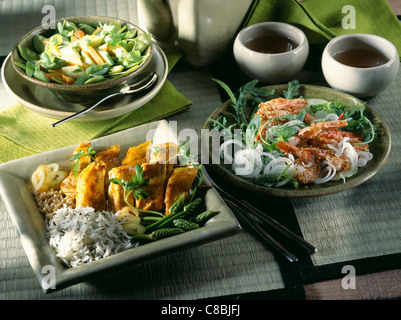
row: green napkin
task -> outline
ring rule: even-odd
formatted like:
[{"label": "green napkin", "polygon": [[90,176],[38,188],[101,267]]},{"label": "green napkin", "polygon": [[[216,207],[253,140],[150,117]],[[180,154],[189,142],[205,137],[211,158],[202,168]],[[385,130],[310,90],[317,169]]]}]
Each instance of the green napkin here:
[{"label": "green napkin", "polygon": [[[274,21],[285,22],[296,26],[303,30],[307,37],[310,44],[312,57],[320,59],[320,55],[326,43],[336,36],[351,33],[369,33],[381,36],[392,42],[397,48],[401,57],[401,24],[389,5],[386,0],[338,0],[334,1],[326,0],[304,0],[300,2],[296,0],[255,0],[245,21],[245,26],[266,21]],[[342,22],[347,22],[348,17],[351,17],[352,13],[346,6],[352,6],[355,13],[355,29],[350,29],[344,28]]]},{"label": "green napkin", "polygon": [[[153,99],[143,106],[136,110],[126,115],[115,119],[90,122],[68,122],[60,126],[53,128],[49,127],[55,120],[37,114],[20,105],[8,108],[0,113],[0,163],[42,152],[76,144],[113,133],[142,124],[159,120],[180,112],[188,110],[192,103],[174,88],[170,82],[166,81],[159,93]],[[169,64],[169,72],[182,55],[173,51],[166,54]]]}]

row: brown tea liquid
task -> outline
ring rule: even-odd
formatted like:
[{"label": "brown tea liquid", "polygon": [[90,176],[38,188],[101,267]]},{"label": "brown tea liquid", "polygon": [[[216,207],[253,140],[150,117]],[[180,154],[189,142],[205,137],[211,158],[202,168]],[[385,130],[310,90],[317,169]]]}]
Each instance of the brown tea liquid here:
[{"label": "brown tea liquid", "polygon": [[245,46],[250,49],[262,53],[281,53],[293,50],[295,48],[299,45],[292,40],[280,34],[271,32],[273,33],[269,33],[250,39],[245,42]]},{"label": "brown tea liquid", "polygon": [[349,49],[344,51],[340,51],[334,54],[333,58],[339,62],[346,65],[359,68],[367,68],[379,66],[384,64],[389,61],[382,53],[372,48],[356,48],[354,49]]}]

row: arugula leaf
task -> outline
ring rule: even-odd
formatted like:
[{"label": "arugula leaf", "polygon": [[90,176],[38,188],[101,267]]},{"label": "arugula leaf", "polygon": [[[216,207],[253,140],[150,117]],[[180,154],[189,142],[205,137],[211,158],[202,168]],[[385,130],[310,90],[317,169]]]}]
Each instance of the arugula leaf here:
[{"label": "arugula leaf", "polygon": [[[194,155],[190,153],[191,142],[189,141],[183,143],[178,146],[178,151],[177,156],[179,159],[179,163],[182,164],[186,165],[189,164],[193,164],[195,163],[197,159],[197,155]],[[169,161],[171,160],[170,158]]]},{"label": "arugula leaf", "polygon": [[274,89],[270,90],[266,88],[262,87],[258,88],[255,86],[260,82],[256,79],[247,83],[241,88],[244,94],[245,95],[250,94],[254,96],[255,97],[266,97],[271,95],[274,94],[275,90]]},{"label": "arugula leaf", "polygon": [[[351,115],[353,116],[352,120],[349,120],[346,127],[340,128],[343,130],[352,132],[356,134],[364,136],[363,143],[369,143],[373,141],[376,135],[376,128],[368,118],[364,115],[365,107],[365,103],[360,106],[357,104],[355,109],[352,111]],[[355,114],[357,110],[360,114]],[[347,117],[351,116],[347,113]]]},{"label": "arugula leaf", "polygon": [[[238,127],[245,130],[248,125],[247,111],[250,107],[253,108],[252,116],[255,111],[255,105],[257,105],[262,101],[261,97],[266,97],[274,93],[274,90],[269,90],[265,88],[257,88],[256,86],[259,81],[255,79],[247,83],[238,89],[238,91],[234,94],[230,88],[223,82],[216,79],[211,79],[220,85],[227,93],[231,99],[232,103],[231,107],[234,109],[234,113],[229,113],[234,119]],[[249,99],[244,98],[250,93],[253,97]]]},{"label": "arugula leaf", "polygon": [[313,114],[317,112],[318,111],[322,110],[328,113],[334,113],[338,115],[339,116],[344,112],[344,108],[346,108],[341,104],[337,102],[333,101],[330,101],[324,104],[319,104],[310,106],[310,110],[311,110]]},{"label": "arugula leaf", "polygon": [[226,92],[232,101],[234,105],[235,104],[237,103],[237,100],[234,94],[228,86],[223,82],[217,79],[212,78],[212,80],[219,84]]},{"label": "arugula leaf", "polygon": [[289,99],[293,99],[297,94],[298,96],[298,91],[300,87],[299,81],[298,80],[294,80],[288,83],[288,90],[283,90],[284,98]]},{"label": "arugula leaf", "polygon": [[259,142],[255,142],[255,138],[258,132],[261,125],[261,116],[259,115],[252,119],[246,129],[245,134],[245,138],[246,146],[249,148],[254,149],[256,144]]},{"label": "arugula leaf", "polygon": [[[289,164],[278,176],[270,174],[266,174],[261,176],[256,179],[255,178],[255,183],[261,185],[270,186],[274,185],[287,178],[287,172],[289,168],[290,168],[292,164]],[[292,183],[296,189],[299,185],[298,181],[296,179],[293,178],[288,182]]]}]

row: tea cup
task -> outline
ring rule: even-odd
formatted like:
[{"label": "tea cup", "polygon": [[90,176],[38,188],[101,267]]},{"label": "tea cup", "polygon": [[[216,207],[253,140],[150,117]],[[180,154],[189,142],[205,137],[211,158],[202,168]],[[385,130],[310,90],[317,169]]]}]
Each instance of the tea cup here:
[{"label": "tea cup", "polygon": [[[239,67],[246,76],[270,84],[277,84],[291,79],[302,70],[306,62],[309,52],[309,45],[307,37],[302,30],[290,24],[279,22],[261,22],[249,26],[241,30],[236,37],[233,48],[234,57]],[[260,37],[272,34],[279,38],[287,39],[290,43],[294,43],[293,47],[281,52],[265,50],[256,50],[249,47],[249,42]]]},{"label": "tea cup", "polygon": [[[323,74],[328,84],[333,88],[353,95],[359,97],[365,97],[374,96],[386,89],[393,81],[397,75],[400,63],[397,49],[390,41],[382,37],[371,34],[348,34],[335,37],[327,44],[323,52],[321,63]],[[339,60],[340,54],[358,50],[359,54],[354,58],[348,53],[348,60]],[[385,60],[381,63],[372,60],[373,56],[369,59],[369,55],[381,55]],[[369,65],[360,66],[360,61],[365,58],[372,61]]]}]

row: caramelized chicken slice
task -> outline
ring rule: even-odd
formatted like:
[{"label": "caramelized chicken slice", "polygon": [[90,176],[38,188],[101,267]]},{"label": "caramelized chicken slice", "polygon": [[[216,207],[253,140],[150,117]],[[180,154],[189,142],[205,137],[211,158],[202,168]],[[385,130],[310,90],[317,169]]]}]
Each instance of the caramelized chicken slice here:
[{"label": "caramelized chicken slice", "polygon": [[107,171],[109,171],[113,168],[119,166],[119,162],[118,159],[120,152],[120,146],[118,145],[113,145],[102,150],[95,155],[95,162],[99,162],[103,161],[106,165],[107,167]]},{"label": "caramelized chicken slice", "polygon": [[152,144],[151,140],[149,140],[139,145],[134,147],[130,147],[125,157],[122,162],[123,166],[127,165],[135,167],[137,163],[138,164],[141,165],[144,163],[148,162],[147,159],[147,154]]},{"label": "caramelized chicken slice", "polygon": [[166,142],[168,143],[163,143],[155,145],[150,148],[148,152],[148,156],[149,163],[156,163],[163,164],[167,166],[166,171],[167,179],[173,171],[174,166],[177,162],[178,147],[176,143],[170,142]]},{"label": "caramelized chicken slice", "polygon": [[187,199],[189,196],[189,192],[194,181],[197,175],[197,169],[190,167],[176,167],[169,178],[167,183],[165,197],[165,214],[167,214],[170,208],[176,201],[180,197],[182,193],[185,193]]},{"label": "caramelized chicken slice", "polygon": [[[61,191],[66,195],[70,197],[75,197],[77,184],[77,180],[81,171],[87,167],[92,161],[92,160],[90,156],[81,156],[79,160],[74,160],[76,161],[74,162],[79,161],[78,169],[76,173],[72,171],[69,173],[68,177],[64,179],[60,186]],[[82,143],[74,150],[73,155],[74,155],[82,151],[86,154],[88,154],[88,148],[92,145],[89,143]]]},{"label": "caramelized chicken slice", "polygon": [[[108,201],[109,211],[117,212],[127,205],[124,199],[124,188],[121,186],[110,182],[108,189]],[[111,169],[108,174],[109,179],[117,178],[123,181],[130,181],[136,173],[135,167],[131,166],[120,166]],[[134,199],[131,192],[127,199],[130,204],[134,206]]]},{"label": "caramelized chicken slice", "polygon": [[[95,155],[95,162],[103,162],[106,164],[107,172],[108,172],[113,168],[119,166],[119,162],[118,158],[120,153],[120,146],[118,145],[113,145],[102,150]],[[105,191],[107,192],[110,183],[108,179],[108,174],[106,174],[105,179]]]},{"label": "caramelized chicken slice", "polygon": [[164,207],[164,200],[166,177],[166,165],[156,163],[150,164],[151,163],[146,163],[142,165],[144,173],[144,178],[150,178],[149,184],[143,188],[146,192],[150,198],[144,199],[140,199],[136,201],[136,207],[140,209],[156,211],[161,211]]},{"label": "caramelized chicken slice", "polygon": [[102,162],[93,162],[83,169],[78,178],[76,192],[76,206],[88,207],[92,207],[97,211],[106,210],[106,199],[104,183],[107,172],[106,164]]}]

